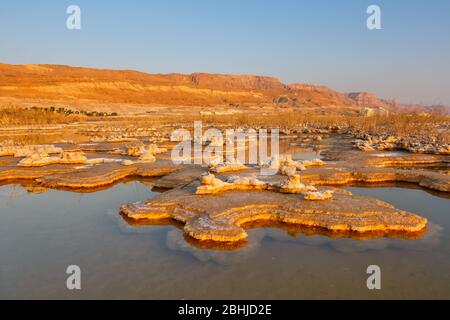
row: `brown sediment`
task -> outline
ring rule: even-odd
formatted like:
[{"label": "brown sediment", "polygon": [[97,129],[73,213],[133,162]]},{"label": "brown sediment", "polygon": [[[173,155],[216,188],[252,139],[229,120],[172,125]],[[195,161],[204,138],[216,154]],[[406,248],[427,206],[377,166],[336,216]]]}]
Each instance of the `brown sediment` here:
[{"label": "brown sediment", "polygon": [[390,204],[366,197],[353,195],[345,190],[334,189],[334,198],[329,200],[320,202],[304,200],[302,196],[269,191],[230,191],[214,195],[201,195],[195,194],[200,181],[195,181],[190,184],[167,192],[145,202],[133,204],[126,204],[121,207],[121,212],[129,218],[137,220],[145,219],[149,220],[171,218],[185,223],[184,232],[195,239],[222,242],[231,242],[244,240],[247,236],[245,229],[247,223],[258,221],[272,221],[309,227],[321,228],[335,232],[369,233],[378,232],[398,232],[417,233],[424,229],[427,223],[426,219],[411,213],[396,209]]}]

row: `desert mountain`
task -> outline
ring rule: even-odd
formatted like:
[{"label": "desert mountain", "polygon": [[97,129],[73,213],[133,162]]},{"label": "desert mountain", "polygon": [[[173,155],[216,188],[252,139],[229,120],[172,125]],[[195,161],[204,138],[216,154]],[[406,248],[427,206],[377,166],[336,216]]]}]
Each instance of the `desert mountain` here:
[{"label": "desert mountain", "polygon": [[363,107],[393,109],[391,104],[369,93],[358,93],[344,94],[323,86],[304,84],[285,84],[273,77],[250,75],[232,75],[199,73],[189,74],[149,74],[137,71],[121,70],[105,70],[57,65],[22,65],[0,64],[0,102],[12,101],[30,104],[48,103],[65,104],[69,106],[122,105],[149,106],[197,106],[208,107],[221,106],[238,108],[249,106],[272,105],[293,108],[329,108],[329,110],[351,110],[358,112]]}]

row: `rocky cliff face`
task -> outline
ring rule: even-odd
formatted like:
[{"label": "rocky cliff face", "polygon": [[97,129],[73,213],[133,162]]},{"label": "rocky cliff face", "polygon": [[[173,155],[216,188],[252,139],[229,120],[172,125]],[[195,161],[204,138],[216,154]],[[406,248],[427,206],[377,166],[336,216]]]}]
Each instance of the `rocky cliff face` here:
[{"label": "rocky cliff face", "polygon": [[369,93],[359,93],[343,94],[326,87],[307,84],[285,84],[273,77],[250,75],[232,75],[199,73],[189,74],[151,74],[127,70],[105,70],[57,65],[13,65],[0,63],[0,106],[9,100],[19,101],[27,101],[32,103],[53,102],[62,104],[90,106],[98,104],[109,105],[131,105],[195,106],[212,107],[216,106],[277,105],[295,108],[329,108],[338,112],[342,109],[358,111],[367,104],[374,106],[385,107],[384,101]]},{"label": "rocky cliff face", "polygon": [[302,104],[344,106],[354,105],[352,101],[344,96],[329,89],[325,90],[320,89],[312,90],[313,86],[289,85],[280,82],[277,78],[252,75],[234,75],[195,73],[190,75],[178,74],[150,74],[134,71],[101,70],[88,68],[81,68],[56,65],[16,65],[0,64],[0,94],[3,98],[7,97],[21,99],[42,99],[66,102],[83,101],[109,103],[151,104],[192,106],[199,105],[262,104],[281,103],[298,106]]},{"label": "rocky cliff face", "polygon": [[380,99],[374,94],[370,92],[353,92],[355,93],[351,93],[347,94],[348,97],[354,101],[357,105],[362,106],[366,106],[370,107],[377,106],[383,106],[387,103],[386,102]]}]

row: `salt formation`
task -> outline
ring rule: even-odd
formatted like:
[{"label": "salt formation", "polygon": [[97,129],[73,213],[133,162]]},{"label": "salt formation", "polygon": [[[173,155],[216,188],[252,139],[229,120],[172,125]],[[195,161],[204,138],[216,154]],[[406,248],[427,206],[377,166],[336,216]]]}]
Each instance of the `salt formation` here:
[{"label": "salt formation", "polygon": [[354,147],[366,152],[375,151],[398,150],[402,150],[414,153],[442,154],[446,155],[450,154],[450,144],[442,144],[438,142],[436,138],[430,137],[426,139],[415,138],[407,137],[401,138],[393,136],[379,136],[366,134],[360,139],[353,140]]},{"label": "salt formation", "polygon": [[264,189],[268,187],[267,183],[258,179],[254,176],[248,177],[233,176],[228,178],[227,182],[237,186],[237,188],[244,187],[244,186],[249,187],[253,189]]},{"label": "salt formation", "polygon": [[215,168],[222,164],[223,160],[224,159],[220,156],[215,156],[210,159],[208,164],[209,168]]},{"label": "salt formation", "polygon": [[201,186],[197,187],[196,194],[213,194],[226,191],[237,190],[265,190],[271,187],[268,183],[258,180],[255,176],[249,177],[245,177],[233,176],[229,178],[226,182],[216,178],[214,174],[209,173],[202,176],[201,181]]},{"label": "salt formation", "polygon": [[278,183],[270,183],[259,180],[256,176],[245,177],[235,176],[229,177],[226,182],[216,178],[214,174],[209,173],[202,176],[201,181],[201,185],[197,187],[196,194],[213,194],[226,191],[239,190],[266,190],[277,191],[283,193],[303,193],[306,200],[325,200],[331,198],[332,192],[330,191],[320,192],[316,192],[317,190],[314,186],[306,185],[301,182],[300,175],[291,175],[285,180]]},{"label": "salt formation", "polygon": [[217,160],[213,159],[216,160],[210,163],[211,170],[209,171],[216,173],[222,173],[227,172],[238,171],[246,169],[247,167],[240,162],[240,161],[236,159],[232,159],[227,161],[224,163],[217,163]]},{"label": "salt formation", "polygon": [[201,186],[197,187],[196,194],[208,194],[217,193],[223,191],[230,190],[233,188],[232,184],[223,181],[217,178],[216,178],[214,174],[206,174],[202,176],[201,181]]},{"label": "salt formation", "polygon": [[172,134],[170,137],[170,141],[173,142],[183,142],[191,140],[189,136],[181,135]]},{"label": "salt formation", "polygon": [[39,167],[48,165],[53,164],[83,164],[87,162],[87,158],[85,156],[83,152],[64,152],[57,156],[49,156],[48,153],[42,152],[38,152],[33,154],[32,154],[21,160],[18,164],[18,166],[27,167]]},{"label": "salt formation", "polygon": [[118,135],[102,136],[95,136],[90,139],[91,142],[126,142],[137,141],[138,139],[130,136],[126,134],[122,135]]},{"label": "salt formation", "polygon": [[306,167],[317,166],[321,166],[324,164],[322,160],[318,159],[308,160],[299,160],[295,161],[290,154],[283,154],[285,155],[275,156],[268,160],[259,162],[259,166],[262,168],[267,168],[275,170],[279,170],[281,174],[286,175],[290,175],[295,174],[296,170],[302,171],[306,170]]},{"label": "salt formation", "polygon": [[227,192],[219,196],[205,196],[198,190],[213,189],[225,189],[231,186],[256,185],[263,189],[266,185],[248,178],[235,177],[226,183],[210,174],[202,177],[203,186],[197,188],[197,192],[193,192],[193,184],[188,184],[161,194],[146,201],[135,204],[124,204],[121,208],[121,213],[128,218],[134,220],[159,221],[170,218],[184,223],[184,234],[199,240],[223,242],[235,242],[245,239],[248,235],[245,229],[248,222],[257,221],[270,221],[303,226],[319,227],[335,232],[354,232],[363,233],[382,232],[381,236],[387,235],[391,232],[404,232],[413,233],[422,231],[427,226],[427,219],[414,214],[397,209],[391,205],[368,197],[353,195],[346,190],[335,189],[332,201],[307,201],[331,197],[331,191],[319,192],[305,192],[304,198],[294,194],[267,191],[251,192],[251,188],[238,192]]},{"label": "salt formation", "polygon": [[317,158],[316,159],[308,160],[299,161],[304,167],[319,166],[323,166],[324,164],[325,163],[321,160]]},{"label": "salt formation", "polygon": [[147,152],[144,153],[138,158],[140,162],[155,162],[156,160],[155,156],[151,153],[147,151]]},{"label": "salt formation", "polygon": [[295,175],[297,170],[298,169],[294,166],[281,166],[279,170],[280,174],[289,176],[291,175]]},{"label": "salt formation", "polygon": [[125,159],[127,160],[123,160],[121,163],[122,165],[127,166],[133,165],[135,162],[131,160]]},{"label": "salt formation", "polygon": [[[130,156],[137,157],[138,157],[138,162],[143,162],[148,163],[157,161],[156,160],[155,155],[163,153],[167,151],[167,149],[165,148],[160,148],[155,144],[151,144],[149,145],[137,145],[127,146],[127,147],[126,151],[122,154]],[[128,161],[127,164],[123,164],[125,165],[130,164]]]},{"label": "salt formation", "polygon": [[0,146],[0,156],[13,156],[17,158],[22,157],[26,157],[36,153],[40,153],[55,154],[63,152],[63,149],[56,147],[53,145],[16,145],[11,142],[7,142]]},{"label": "salt formation", "polygon": [[333,196],[333,191],[331,190],[327,190],[322,192],[318,191],[308,191],[303,193],[304,195],[304,199],[306,200],[315,201],[319,201],[331,199]]},{"label": "salt formation", "polygon": [[160,148],[155,144],[151,144],[149,145],[137,145],[127,146],[126,152],[124,154],[131,156],[138,157],[150,154],[155,155],[167,152],[167,148]]},{"label": "salt formation", "polygon": [[316,188],[313,186],[306,185],[301,182],[301,178],[300,175],[296,174],[296,175],[287,176],[289,177],[284,181],[282,181],[279,185],[280,192],[287,193],[300,193],[306,191],[316,191]]}]

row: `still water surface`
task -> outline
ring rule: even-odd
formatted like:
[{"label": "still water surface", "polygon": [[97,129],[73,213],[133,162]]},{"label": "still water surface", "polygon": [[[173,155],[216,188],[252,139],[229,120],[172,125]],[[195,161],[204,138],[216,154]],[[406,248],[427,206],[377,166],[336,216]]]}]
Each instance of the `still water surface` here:
[{"label": "still water surface", "polygon": [[[418,213],[430,219],[430,230],[419,240],[392,239],[384,238],[372,240],[334,239],[321,235],[306,236],[300,232],[291,233],[275,228],[262,228],[249,230],[250,238],[247,247],[231,251],[202,249],[186,242],[180,229],[175,226],[129,226],[116,211],[122,203],[143,200],[156,195],[148,184],[136,181],[116,185],[107,190],[83,194],[51,190],[41,194],[29,193],[19,185],[0,186],[0,298],[52,298],[71,299],[86,298],[203,299],[207,298],[258,299],[343,298],[450,298],[450,200],[423,190],[394,187],[379,187],[375,188],[353,187],[347,189],[355,193],[367,195],[389,202],[400,208]],[[66,267],[74,264],[80,266],[82,271],[82,291],[70,291],[66,289]],[[382,290],[371,291],[366,288],[366,267],[373,264],[380,265],[382,273]]]}]

